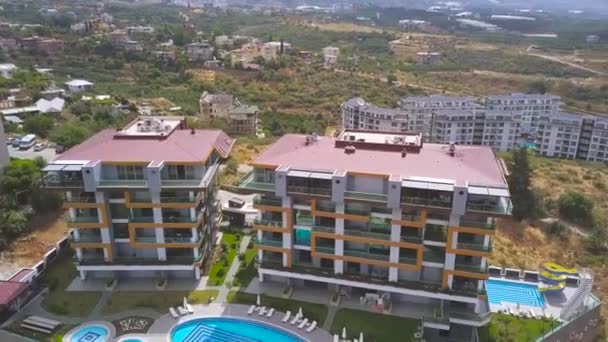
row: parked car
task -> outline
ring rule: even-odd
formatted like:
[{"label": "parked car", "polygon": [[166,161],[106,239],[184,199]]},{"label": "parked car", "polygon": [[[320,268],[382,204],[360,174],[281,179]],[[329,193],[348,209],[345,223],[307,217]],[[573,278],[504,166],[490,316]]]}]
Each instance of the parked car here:
[{"label": "parked car", "polygon": [[13,147],[17,147],[15,148],[19,147],[20,141],[21,141],[21,137],[17,136],[15,137],[13,137],[11,141],[11,146]]},{"label": "parked car", "polygon": [[47,148],[47,144],[45,143],[39,143],[34,146],[34,151],[41,151]]}]

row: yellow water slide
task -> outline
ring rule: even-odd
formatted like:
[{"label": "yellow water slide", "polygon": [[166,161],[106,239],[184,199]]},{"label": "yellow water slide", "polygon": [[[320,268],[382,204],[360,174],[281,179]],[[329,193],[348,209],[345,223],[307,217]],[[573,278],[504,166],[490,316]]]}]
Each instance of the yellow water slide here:
[{"label": "yellow water slide", "polygon": [[548,286],[538,286],[538,289],[541,293],[546,292],[561,291],[565,288],[566,284],[565,282],[564,282],[557,283],[559,284]]},{"label": "yellow water slide", "polygon": [[543,270],[549,273],[560,275],[574,275],[578,274],[578,272],[576,268],[566,268],[556,263],[552,262],[546,262],[542,264],[542,266]]}]

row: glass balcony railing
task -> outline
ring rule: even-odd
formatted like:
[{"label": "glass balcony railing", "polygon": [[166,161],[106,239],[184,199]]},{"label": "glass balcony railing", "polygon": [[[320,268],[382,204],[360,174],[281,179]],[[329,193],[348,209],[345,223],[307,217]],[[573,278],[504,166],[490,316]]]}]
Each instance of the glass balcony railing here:
[{"label": "glass balcony railing", "polygon": [[512,204],[511,200],[507,198],[503,201],[499,201],[495,203],[489,202],[475,202],[467,201],[467,210],[482,212],[510,215],[512,211]]},{"label": "glass balcony railing", "polygon": [[423,322],[426,322],[441,325],[445,325],[449,326],[450,325],[449,316],[445,315],[443,317],[428,315],[424,315],[423,318]]},{"label": "glass balcony railing", "polygon": [[418,197],[402,196],[401,198],[401,202],[410,204],[419,205],[439,207],[446,208],[452,208],[452,201],[447,199],[441,199],[437,198],[435,199]]},{"label": "glass balcony railing", "polygon": [[66,196],[64,196],[64,203],[96,203],[96,198],[93,196],[72,196],[69,198]]},{"label": "glass balcony railing", "polygon": [[345,207],[344,212],[346,213],[344,214],[363,216],[369,216],[371,211],[368,209],[359,208]]},{"label": "glass balcony railing", "polygon": [[141,187],[147,187],[147,180],[143,179],[134,180],[128,179],[101,179],[99,182],[98,187],[103,188],[115,188],[120,187],[118,188],[126,187],[124,188]]},{"label": "glass balcony railing", "polygon": [[154,223],[154,217],[152,216],[148,216],[140,215],[134,214],[136,215],[131,215],[129,218],[129,222],[136,223]]},{"label": "glass balcony railing", "polygon": [[314,195],[331,196],[331,188],[324,188],[305,186],[288,185],[287,188],[287,192],[289,193],[293,193],[310,194]]},{"label": "glass balcony railing", "polygon": [[160,198],[161,203],[196,203],[196,198],[190,199],[190,197],[185,195],[181,196],[164,196]]},{"label": "glass balcony railing", "polygon": [[438,242],[446,242],[447,234],[446,229],[437,227],[426,227],[424,232],[424,236],[425,240],[428,240]]},{"label": "glass balcony railing", "polygon": [[161,186],[164,188],[168,188],[175,187],[173,188],[193,187],[197,187],[201,186],[203,180],[201,179],[162,179],[161,182]]},{"label": "glass balcony railing", "polygon": [[417,260],[416,258],[408,257],[401,257],[400,256],[399,261],[400,264],[415,265],[417,264]]},{"label": "glass balcony railing", "polygon": [[157,240],[155,236],[135,236],[134,241],[137,243],[157,243]]},{"label": "glass balcony railing", "polygon": [[420,235],[401,235],[401,240],[402,242],[413,243],[422,243],[422,236]]},{"label": "glass balcony railing", "polygon": [[373,253],[357,250],[351,250],[345,249],[344,252],[344,256],[356,257],[359,258],[376,260],[385,261],[389,261],[389,255],[387,254],[381,254]]},{"label": "glass balcony railing", "polygon": [[264,219],[254,219],[254,225],[258,225],[269,226],[275,227],[282,228],[283,226],[282,220]]},{"label": "glass balcony railing", "polygon": [[369,222],[368,227],[372,230],[384,231],[388,231],[390,234],[391,226],[391,222],[389,221],[384,220],[380,220],[372,218]]},{"label": "glass balcony railing", "polygon": [[299,212],[296,214],[295,223],[297,225],[308,226],[312,226],[314,221],[312,216],[309,214]]},{"label": "glass balcony railing", "polygon": [[401,220],[403,221],[416,222],[420,220],[420,216],[419,215],[411,214],[402,214],[401,216]]},{"label": "glass balcony railing", "polygon": [[335,249],[334,247],[324,246],[316,246],[315,248],[318,253],[328,254],[335,255]]},{"label": "glass balcony railing", "polygon": [[86,234],[81,234],[77,237],[73,236],[71,239],[72,242],[77,243],[102,243],[102,239],[100,235]]},{"label": "glass balcony railing", "polygon": [[148,195],[144,195],[130,194],[130,202],[133,203],[151,203],[152,201],[151,197]]},{"label": "glass balcony railing", "polygon": [[282,200],[277,198],[273,198],[258,196],[256,196],[252,202],[256,205],[262,205],[278,207],[282,207]]},{"label": "glass balcony railing", "polygon": [[237,186],[242,189],[250,190],[255,191],[275,191],[275,184],[268,182],[263,182],[255,181],[254,171],[252,170],[241,179]]},{"label": "glass balcony railing", "polygon": [[387,195],[385,194],[374,193],[370,193],[354,191],[345,191],[344,194],[344,199],[357,200],[376,202],[386,202],[387,200]]},{"label": "glass balcony railing", "polygon": [[456,263],[455,266],[455,270],[467,272],[484,274],[488,273],[488,266],[474,265],[468,264]]},{"label": "glass balcony railing", "polygon": [[459,243],[461,242],[457,243],[457,249],[475,251],[484,252],[488,252],[488,253],[492,251],[492,246],[490,243],[488,246],[484,246],[483,242],[475,243]]},{"label": "glass balcony railing", "polygon": [[479,228],[491,230],[494,230],[496,227],[495,223],[489,223],[486,221],[465,220],[461,220],[459,226],[464,227]]},{"label": "glass balcony railing", "polygon": [[198,219],[197,217],[193,218],[192,217],[188,215],[189,216],[165,216],[161,219],[163,219],[163,223],[195,223],[199,220]]},{"label": "glass balcony railing", "polygon": [[165,236],[164,239],[165,243],[174,243],[193,244],[201,241],[201,237],[199,235],[199,239],[195,241],[192,241],[192,237],[190,236]]},{"label": "glass balcony railing", "polygon": [[392,215],[392,209],[390,208],[378,206],[374,206],[370,208],[372,213],[385,214]]},{"label": "glass balcony railing", "polygon": [[191,256],[173,257],[167,257],[167,260],[158,260],[158,258],[134,257],[114,257],[111,262],[106,261],[103,257],[98,256],[96,257],[85,257],[77,261],[81,265],[107,265],[105,264],[114,265],[190,265],[201,260],[199,258],[195,258]]},{"label": "glass balcony railing", "polygon": [[266,246],[274,247],[283,248],[283,242],[278,240],[266,239],[257,239],[256,242],[256,244]]},{"label": "glass balcony railing", "polygon": [[429,262],[440,263],[444,263],[445,261],[445,254],[427,250],[426,249],[423,253],[423,261]]},{"label": "glass balcony railing", "polygon": [[391,236],[390,237],[390,232],[387,234],[378,233],[370,231],[354,229],[344,229],[344,234],[348,236],[357,236],[373,238],[373,239],[390,240]]},{"label": "glass balcony railing", "polygon": [[317,211],[324,212],[335,213],[336,209],[335,205],[331,204],[317,204],[316,209]]},{"label": "glass balcony railing", "polygon": [[323,232],[328,233],[335,234],[335,227],[324,226],[318,225],[313,225],[312,228],[313,231]]},{"label": "glass balcony railing", "polygon": [[73,217],[69,215],[68,214],[67,221],[67,222],[72,223],[99,223],[99,217],[97,216],[78,215]]}]

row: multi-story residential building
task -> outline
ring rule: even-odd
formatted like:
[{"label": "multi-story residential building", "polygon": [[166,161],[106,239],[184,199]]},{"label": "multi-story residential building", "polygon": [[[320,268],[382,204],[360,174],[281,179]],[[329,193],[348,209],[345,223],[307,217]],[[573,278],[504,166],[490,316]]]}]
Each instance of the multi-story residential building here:
[{"label": "multi-story residential building", "polygon": [[221,94],[211,94],[205,91],[201,96],[199,100],[199,111],[203,120],[208,120],[212,118],[226,118],[228,117],[234,101],[234,97],[232,95],[220,93]]},{"label": "multi-story residential building", "polygon": [[342,123],[343,129],[350,129],[369,130],[389,132],[404,132],[410,130],[409,125],[409,115],[405,111],[394,109],[380,107],[366,102],[360,97],[356,97],[345,102],[341,105],[342,111]]},{"label": "multi-story residential building", "polygon": [[406,111],[409,115],[410,120],[408,130],[423,133],[423,136],[428,139],[431,136],[434,129],[434,112],[438,110],[475,110],[480,106],[476,98],[465,96],[459,96],[432,95],[427,97],[409,97],[401,99],[399,103],[401,110]]},{"label": "multi-story residential building", "polygon": [[0,175],[2,174],[4,169],[8,164],[10,160],[6,139],[4,128],[2,121],[1,119],[0,121]]},{"label": "multi-story residential building", "polygon": [[213,59],[214,47],[206,42],[202,42],[198,43],[191,43],[186,45],[186,52],[188,56],[190,61],[195,62],[203,62],[208,61]]},{"label": "multi-story residential building", "polygon": [[491,148],[482,146],[463,146],[423,143],[421,134],[391,133],[345,130],[336,138],[286,134],[252,162],[253,171],[241,181],[239,188],[260,194],[253,203],[260,212],[253,225],[256,231],[259,264],[258,275],[261,282],[274,281],[312,288],[324,288],[356,298],[365,297],[371,292],[384,300],[377,310],[404,305],[423,318],[424,327],[449,331],[455,328],[473,333],[473,328],[489,323],[489,308],[483,282],[488,278],[487,258],[491,253],[495,219],[511,214],[510,196],[502,167]]},{"label": "multi-story residential building", "polygon": [[545,94],[530,94],[514,93],[509,95],[488,96],[485,100],[485,106],[487,109],[504,111],[518,113],[522,115],[522,120],[521,129],[522,133],[526,133],[531,134],[535,133],[541,115],[554,115],[560,111],[562,105],[560,96]]},{"label": "multi-story residential building", "polygon": [[575,114],[565,113],[560,113],[555,115],[543,115],[539,117],[539,121],[537,127],[536,152],[544,156],[572,159],[576,157],[581,130],[583,126],[584,116]]},{"label": "multi-story residential building", "polygon": [[104,130],[62,154],[43,169],[42,186],[46,189],[65,192],[65,206],[68,210],[67,225],[71,228],[72,246],[76,250],[77,266],[81,278],[138,277],[152,277],[157,279],[173,277],[200,278],[200,270],[214,244],[218,222],[221,218],[216,194],[218,190],[218,170],[220,161],[228,157],[234,141],[220,130],[189,130],[183,117],[144,117],[134,121],[121,130]]},{"label": "multi-story residential building", "polygon": [[231,108],[228,118],[229,132],[232,134],[255,134],[257,130],[257,116],[259,110],[257,106],[251,105],[242,105],[238,104]]},{"label": "multi-story residential building", "polygon": [[64,41],[60,39],[50,38],[46,38],[35,36],[32,37],[24,38],[19,41],[19,42],[24,50],[31,51],[40,51],[50,55],[63,51],[64,47]]}]

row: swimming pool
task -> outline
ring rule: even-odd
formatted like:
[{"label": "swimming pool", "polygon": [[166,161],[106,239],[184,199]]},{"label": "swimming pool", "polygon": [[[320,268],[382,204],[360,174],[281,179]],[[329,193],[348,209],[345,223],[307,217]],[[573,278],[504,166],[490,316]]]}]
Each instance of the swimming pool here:
[{"label": "swimming pool", "polygon": [[177,325],[173,330],[171,334],[171,342],[226,342],[230,341],[249,342],[302,342],[306,341],[291,333],[267,324],[245,320],[229,318],[200,318]]},{"label": "swimming pool", "polygon": [[511,303],[535,307],[544,307],[544,297],[538,290],[536,285],[520,282],[503,280],[490,278],[486,282],[487,293],[490,304],[502,304]]},{"label": "swimming pool", "polygon": [[109,334],[108,329],[100,325],[89,325],[80,329],[73,334],[70,338],[70,342],[105,342]]}]

